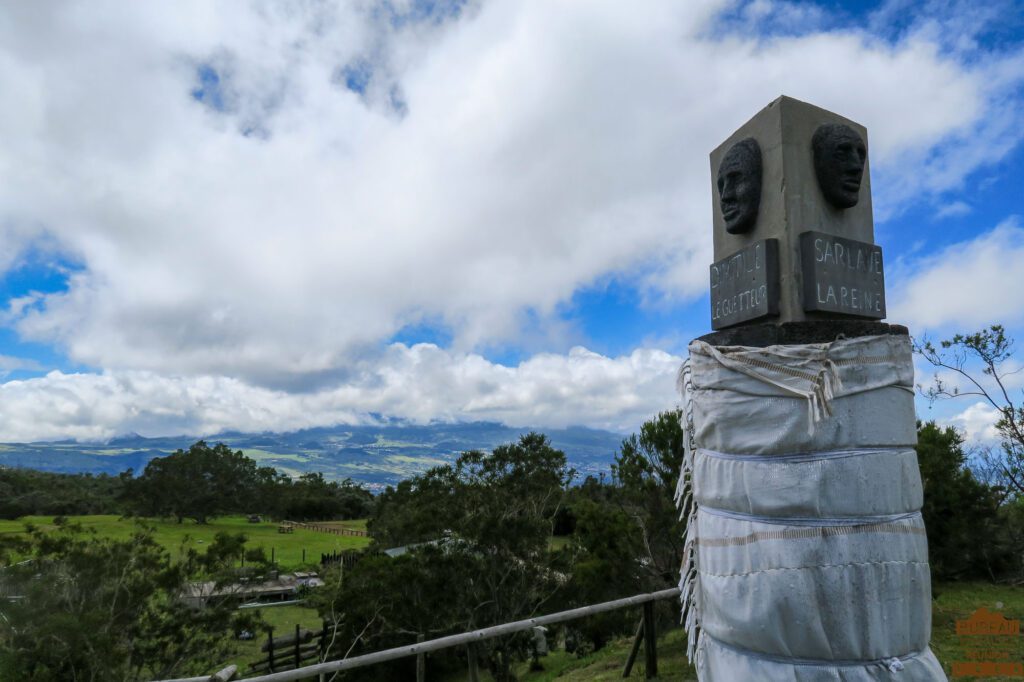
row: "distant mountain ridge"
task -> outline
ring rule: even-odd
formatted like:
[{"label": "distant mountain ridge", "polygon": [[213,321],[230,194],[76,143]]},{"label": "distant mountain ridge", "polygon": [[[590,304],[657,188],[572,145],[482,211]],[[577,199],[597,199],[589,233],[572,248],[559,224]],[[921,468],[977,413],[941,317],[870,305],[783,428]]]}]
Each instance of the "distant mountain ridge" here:
[{"label": "distant mountain ridge", "polygon": [[[489,451],[499,445],[516,441],[521,434],[534,430],[544,433],[551,439],[553,446],[564,451],[571,465],[583,475],[606,473],[625,435],[584,427],[557,429],[514,428],[491,422],[465,423],[416,425],[403,423],[387,423],[374,425],[318,427],[285,433],[245,433],[230,431],[202,438],[210,443],[222,442],[267,466],[272,466],[291,475],[319,471],[330,479],[352,478],[378,489],[436,466],[453,461],[459,453],[469,450]],[[188,447],[201,437],[195,436],[147,437],[132,433],[115,437],[104,443],[82,443],[66,440],[49,442],[0,444],[0,466],[19,467],[65,473],[98,473],[117,474],[129,469],[140,472],[151,459]]]}]

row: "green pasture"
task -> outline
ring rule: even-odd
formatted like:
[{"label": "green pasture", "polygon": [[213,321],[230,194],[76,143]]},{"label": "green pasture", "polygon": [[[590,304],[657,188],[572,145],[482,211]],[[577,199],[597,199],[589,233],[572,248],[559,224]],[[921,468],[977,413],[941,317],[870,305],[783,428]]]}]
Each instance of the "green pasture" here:
[{"label": "green pasture", "polygon": [[[275,638],[293,632],[296,624],[305,629],[311,630],[315,632],[320,630],[322,626],[322,621],[317,614],[316,610],[295,605],[254,609],[266,625],[273,628]],[[250,665],[266,658],[267,654],[261,650],[267,639],[266,631],[256,632],[253,640],[238,640],[235,647],[235,657],[224,664],[232,663],[238,665],[240,674],[246,673]]]},{"label": "green pasture", "polygon": [[[931,647],[952,680],[952,665],[954,661],[970,661],[973,654],[982,660],[1024,660],[1024,633],[1016,637],[994,637],[982,638],[956,635],[956,621],[965,619],[981,607],[1000,613],[1007,619],[1024,621],[1024,587],[1015,587],[985,583],[940,583],[933,586],[933,617]],[[984,678],[976,677],[960,677],[956,680],[982,680],[1004,682],[1019,678],[988,676]],[[997,653],[1005,653],[1007,657],[977,655],[987,649]]]},{"label": "green pasture", "polygon": [[[279,533],[277,522],[248,523],[244,516],[228,516],[215,518],[205,525],[186,520],[180,524],[170,519],[133,519],[111,515],[67,516],[69,521],[94,530],[101,536],[122,539],[128,538],[140,523],[154,528],[157,541],[176,555],[189,546],[201,552],[212,541],[218,532],[243,533],[247,536],[247,549],[262,547],[269,558],[271,550],[278,565],[285,571],[303,566],[302,553],[306,551],[306,564],[318,564],[321,553],[367,547],[370,541],[368,537],[340,536],[299,528],[290,533]],[[0,520],[0,534],[25,533],[25,524],[30,523],[43,529],[54,528],[52,516],[30,516],[15,520]],[[365,520],[341,522],[353,528],[365,531]]]}]

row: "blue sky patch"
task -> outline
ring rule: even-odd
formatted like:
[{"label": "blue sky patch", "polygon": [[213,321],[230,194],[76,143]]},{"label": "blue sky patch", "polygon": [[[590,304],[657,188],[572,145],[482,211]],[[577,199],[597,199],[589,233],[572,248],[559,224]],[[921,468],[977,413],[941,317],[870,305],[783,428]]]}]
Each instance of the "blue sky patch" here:
[{"label": "blue sky patch", "polygon": [[[565,315],[574,322],[583,335],[581,343],[596,352],[610,356],[626,355],[652,338],[670,338],[676,335],[686,318],[691,318],[707,308],[695,302],[653,306],[644,304],[642,293],[635,285],[614,277],[577,291],[566,309]],[[663,348],[678,353],[682,348]]]},{"label": "blue sky patch", "polygon": [[438,319],[427,321],[423,321],[405,326],[390,338],[387,343],[401,343],[410,346],[420,343],[430,343],[442,347],[449,347],[453,339],[451,330]]},{"label": "blue sky patch", "polygon": [[191,92],[192,98],[217,111],[225,112],[225,100],[221,76],[211,64],[200,64],[196,69],[196,77],[197,83]]},{"label": "blue sky patch", "polygon": [[373,75],[373,68],[369,61],[363,58],[360,58],[353,61],[341,68],[337,76],[337,80],[344,84],[347,89],[360,95],[364,95]]},{"label": "blue sky patch", "polygon": [[0,301],[5,301],[35,292],[42,293],[53,293],[67,291],[70,275],[85,269],[82,265],[69,260],[56,257],[52,254],[31,247],[27,252],[22,255],[15,267],[0,275]]},{"label": "blue sky patch", "polygon": [[[13,268],[0,275],[0,301],[5,309],[12,300],[39,294],[61,293],[68,290],[69,280],[74,273],[82,271],[84,267],[80,264],[31,247]],[[81,366],[69,362],[60,349],[48,344],[22,341],[12,327],[0,325],[0,356],[23,359],[33,368],[11,370],[3,376],[4,380],[16,379],[42,375],[51,370],[75,371],[82,370]],[[0,366],[0,373],[4,373],[4,368]]]},{"label": "blue sky patch", "polygon": [[393,28],[400,28],[411,24],[428,23],[437,25],[449,20],[457,19],[466,5],[468,0],[415,0],[411,3],[399,3],[399,7],[394,2],[386,1],[381,3],[374,9],[378,15],[386,18]]}]

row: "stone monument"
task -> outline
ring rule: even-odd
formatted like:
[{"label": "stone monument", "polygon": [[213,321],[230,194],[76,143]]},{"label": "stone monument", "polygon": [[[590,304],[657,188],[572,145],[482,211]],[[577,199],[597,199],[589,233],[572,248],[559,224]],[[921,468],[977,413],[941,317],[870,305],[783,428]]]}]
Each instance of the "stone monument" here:
[{"label": "stone monument", "polygon": [[886,317],[882,252],[874,240],[866,129],[861,125],[820,108],[783,96],[769,104],[711,153],[714,223],[714,262],[710,267],[712,329],[722,330],[755,323],[779,324],[826,320],[880,320]]},{"label": "stone monument", "polygon": [[684,454],[677,499],[687,519],[680,592],[689,653],[701,682],[748,680],[844,680],[848,682],[936,682],[946,678],[928,643],[931,631],[931,595],[926,536],[922,514],[923,489],[917,462],[912,352],[906,327],[881,322],[886,314],[882,249],[874,243],[867,130],[862,125],[826,110],[782,96],[751,118],[711,153],[715,261],[710,266],[712,332],[693,341],[679,377],[684,400]]}]

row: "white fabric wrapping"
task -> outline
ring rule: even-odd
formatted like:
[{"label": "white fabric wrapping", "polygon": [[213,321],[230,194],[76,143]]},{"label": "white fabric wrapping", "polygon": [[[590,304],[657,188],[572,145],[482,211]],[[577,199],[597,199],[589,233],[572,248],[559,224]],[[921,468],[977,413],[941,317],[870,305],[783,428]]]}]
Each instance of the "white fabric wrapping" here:
[{"label": "white fabric wrapping", "polygon": [[755,348],[713,347],[699,341],[691,344],[689,364],[680,375],[686,386],[688,448],[679,492],[681,505],[690,517],[682,582],[688,631],[701,682],[732,682],[736,680],[825,681],[904,680],[914,682],[946,679],[928,644],[931,628],[931,597],[926,538],[920,513],[922,489],[914,446],[916,439],[911,351],[908,337],[878,336],[815,344]]},{"label": "white fabric wrapping", "polygon": [[703,599],[700,617],[703,631],[717,640],[765,654],[811,659],[871,660],[919,651],[926,648],[931,630],[929,576],[924,526],[919,514],[901,521],[881,521],[868,525],[841,525],[837,523],[822,526],[758,523],[718,516],[698,510],[699,581]]},{"label": "white fabric wrapping", "polygon": [[774,659],[767,657],[753,657],[729,648],[724,644],[707,638],[702,644],[702,653],[705,665],[699,677],[702,681],[723,682],[753,681],[762,682],[849,682],[942,681],[946,680],[942,667],[931,652],[897,659],[898,663],[890,659],[867,662],[857,661],[842,662],[830,661],[801,661],[790,659]]},{"label": "white fabric wrapping", "polygon": [[781,516],[838,517],[847,516],[897,514],[919,510],[923,504],[922,487],[915,449],[907,448],[834,451],[830,453],[773,457],[733,455],[698,449],[694,458],[694,477],[701,482],[694,495],[698,505],[750,514]]},{"label": "white fabric wrapping", "polygon": [[872,447],[913,447],[916,443],[912,354],[907,336],[873,336],[822,344],[776,346],[760,349],[740,347],[714,347],[699,341],[690,344],[694,438],[698,448],[733,454],[788,454]]}]

